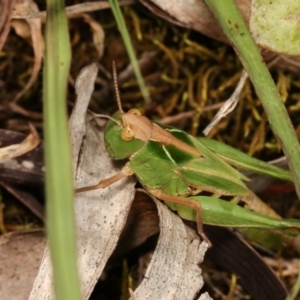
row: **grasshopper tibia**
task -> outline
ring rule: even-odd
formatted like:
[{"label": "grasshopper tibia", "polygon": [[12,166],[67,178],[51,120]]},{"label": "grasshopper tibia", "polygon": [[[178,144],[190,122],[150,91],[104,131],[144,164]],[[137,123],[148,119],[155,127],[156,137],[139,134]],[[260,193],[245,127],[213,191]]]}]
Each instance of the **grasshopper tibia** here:
[{"label": "grasshopper tibia", "polygon": [[121,172],[118,173],[114,175],[113,176],[100,181],[98,184],[90,186],[88,186],[76,189],[76,193],[79,193],[87,191],[92,190],[103,188],[105,188],[116,182],[125,177],[133,175],[134,173],[127,164],[122,168]]},{"label": "grasshopper tibia", "polygon": [[210,241],[203,231],[202,212],[202,208],[201,204],[191,199],[190,199],[183,197],[173,196],[166,194],[162,193],[160,190],[156,189],[157,190],[147,190],[150,194],[164,201],[173,203],[187,206],[195,210],[197,214],[197,229],[198,233],[202,238],[202,239],[208,243],[209,247],[213,246],[212,245]]}]

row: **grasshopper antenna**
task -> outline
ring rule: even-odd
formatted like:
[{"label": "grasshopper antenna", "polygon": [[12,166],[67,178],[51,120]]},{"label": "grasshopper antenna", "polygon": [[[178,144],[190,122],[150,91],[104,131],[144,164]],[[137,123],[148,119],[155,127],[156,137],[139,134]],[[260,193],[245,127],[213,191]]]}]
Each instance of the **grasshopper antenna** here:
[{"label": "grasshopper antenna", "polygon": [[117,101],[118,107],[121,113],[123,114],[124,112],[122,108],[120,97],[119,89],[118,88],[117,73],[116,68],[115,61],[112,62],[113,78],[114,84],[116,97]]},{"label": "grasshopper antenna", "polygon": [[120,122],[117,120],[107,115],[101,114],[97,114],[89,110],[87,111],[95,117],[98,118],[103,118],[108,119],[114,122],[120,126],[121,126]]},{"label": "grasshopper antenna", "polygon": [[[114,84],[116,97],[119,110],[122,113],[120,114],[124,114],[124,112],[122,108],[120,97],[119,88],[118,90],[117,73],[116,68],[115,61],[112,62],[113,78]],[[89,110],[87,111],[92,114],[94,117],[99,118],[105,118],[110,120],[114,122],[120,126],[122,126],[120,122],[120,121],[117,120],[107,115],[101,114],[97,114]]]}]

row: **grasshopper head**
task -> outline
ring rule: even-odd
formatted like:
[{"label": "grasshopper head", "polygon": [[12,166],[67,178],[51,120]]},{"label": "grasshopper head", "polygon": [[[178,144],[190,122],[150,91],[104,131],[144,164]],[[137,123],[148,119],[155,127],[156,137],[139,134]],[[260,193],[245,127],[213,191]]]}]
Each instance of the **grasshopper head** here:
[{"label": "grasshopper head", "polygon": [[107,124],[104,135],[105,145],[106,149],[110,156],[116,159],[123,159],[128,158],[142,148],[147,142],[150,138],[152,131],[152,123],[145,117],[141,115],[140,111],[136,109],[132,109],[125,113],[122,108],[119,92],[117,84],[117,80],[116,67],[113,61],[113,76],[115,87],[115,91],[119,110],[111,119],[110,117],[101,115],[102,116],[110,119]]},{"label": "grasshopper head", "polygon": [[117,112],[107,123],[104,135],[106,149],[111,157],[115,159],[124,159],[129,157],[135,153],[144,146],[149,139],[151,135],[151,131],[152,125],[150,121],[145,117],[141,116],[140,112],[136,109],[132,109],[126,113],[121,112]]}]

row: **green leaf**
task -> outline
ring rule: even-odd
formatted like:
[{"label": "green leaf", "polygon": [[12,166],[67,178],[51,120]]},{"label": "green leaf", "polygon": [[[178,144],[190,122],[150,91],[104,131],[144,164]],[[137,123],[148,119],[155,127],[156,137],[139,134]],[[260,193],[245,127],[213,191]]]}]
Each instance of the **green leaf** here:
[{"label": "green leaf", "polygon": [[299,21],[300,1],[290,0],[271,0],[273,1],[265,0],[252,0],[251,5],[250,30],[257,44],[273,51],[281,54],[296,55],[300,55],[300,38]]}]

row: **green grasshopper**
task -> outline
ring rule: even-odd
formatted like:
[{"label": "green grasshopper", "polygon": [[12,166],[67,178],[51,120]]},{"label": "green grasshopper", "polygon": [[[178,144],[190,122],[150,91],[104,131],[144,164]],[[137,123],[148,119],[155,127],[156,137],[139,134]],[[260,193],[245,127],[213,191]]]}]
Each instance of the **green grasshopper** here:
[{"label": "green grasshopper", "polygon": [[[149,194],[162,200],[172,209],[176,211],[183,218],[196,221],[199,235],[210,244],[203,231],[203,223],[233,227],[255,227],[272,228],[285,230],[289,228],[300,228],[300,222],[296,220],[281,220],[256,213],[230,202],[218,198],[222,196],[228,196],[236,201],[250,196],[251,192],[243,182],[249,179],[229,165],[225,160],[232,162],[235,155],[240,152],[236,150],[228,151],[233,148],[225,147],[223,152],[219,150],[218,155],[208,148],[213,146],[209,143],[207,148],[202,141],[178,129],[172,128],[164,128],[152,122],[136,109],[130,109],[126,114],[122,108],[118,89],[115,83],[116,94],[119,111],[111,117],[104,115],[94,115],[109,119],[104,133],[105,147],[110,156],[115,160],[128,159],[128,161],[119,173],[101,181],[96,185],[79,188],[76,192],[82,192],[100,188],[105,188],[124,177],[134,175]],[[282,177],[290,179],[290,173],[273,166],[266,168],[265,173],[276,175],[276,170],[282,172]],[[204,192],[212,193],[210,197],[199,195]],[[114,68],[114,79],[116,84],[116,73]],[[255,168],[259,168],[260,162]],[[268,165],[262,162],[263,166]]]}]

